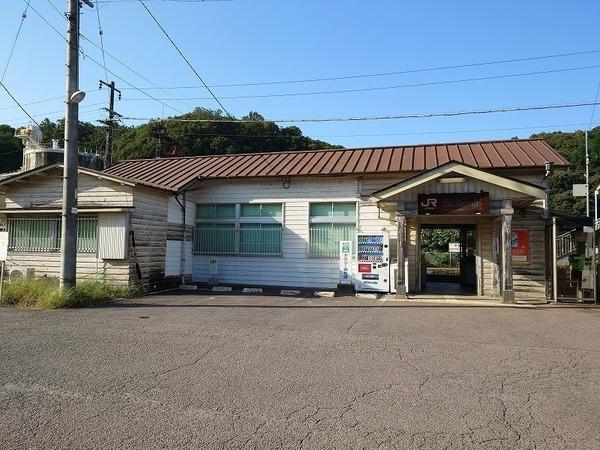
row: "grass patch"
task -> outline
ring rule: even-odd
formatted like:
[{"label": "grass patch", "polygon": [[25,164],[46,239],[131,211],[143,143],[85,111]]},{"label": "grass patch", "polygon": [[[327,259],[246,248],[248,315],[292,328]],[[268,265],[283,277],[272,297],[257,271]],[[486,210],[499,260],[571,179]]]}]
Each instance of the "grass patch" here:
[{"label": "grass patch", "polygon": [[126,286],[114,285],[99,281],[86,280],[77,283],[76,287],[68,291],[64,291],[59,288],[58,280],[50,278],[39,278],[35,279],[21,279],[5,284],[2,296],[0,300],[0,306],[12,305],[26,307],[45,309],[50,309],[76,307],[84,307],[109,301],[119,298],[131,298],[143,294],[140,290]]}]

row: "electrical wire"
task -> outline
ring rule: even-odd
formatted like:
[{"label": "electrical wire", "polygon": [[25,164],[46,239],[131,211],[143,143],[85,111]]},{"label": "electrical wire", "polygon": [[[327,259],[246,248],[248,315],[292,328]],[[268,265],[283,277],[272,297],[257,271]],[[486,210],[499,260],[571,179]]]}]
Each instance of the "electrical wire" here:
[{"label": "electrical wire", "polygon": [[0,82],[0,85],[10,97],[19,107],[26,115],[29,119],[39,127],[39,124],[23,106],[8,89],[3,82]]},{"label": "electrical wire", "polygon": [[[600,68],[600,65],[592,65],[569,68],[553,69],[549,70],[496,75],[448,80],[442,80],[427,82],[396,85],[349,89],[306,92],[294,92],[267,94],[251,95],[221,96],[222,99],[251,99],[281,97],[312,96],[338,94],[343,94],[378,91],[441,85],[456,84],[468,82],[472,82],[514,78],[530,76],[537,76],[541,75],[592,69]],[[173,100],[210,100],[210,97],[190,97],[188,98],[176,98]],[[147,99],[133,98],[130,101],[146,100]]]},{"label": "electrical wire", "polygon": [[27,0],[25,9],[21,16],[21,20],[16,34],[12,44],[10,52],[1,77],[0,82],[3,82],[14,52],[15,47],[21,32],[23,24],[27,16],[27,12],[29,8],[30,4],[30,0]]},{"label": "electrical wire", "polygon": [[214,133],[190,133],[189,135],[195,137],[225,137],[248,138],[277,139],[283,139],[300,137],[301,138],[342,138],[365,137],[378,137],[401,136],[424,135],[435,135],[490,132],[528,130],[554,128],[579,127],[587,125],[587,123],[581,122],[580,123],[562,124],[554,124],[520,127],[496,128],[481,129],[457,130],[433,131],[421,131],[398,133],[383,133],[361,134],[318,134],[309,136],[267,135],[234,134]]},{"label": "electrical wire", "polygon": [[[105,76],[108,81],[105,56],[107,56],[128,70],[144,80],[154,87],[151,89],[156,89],[160,90],[172,98],[167,100],[171,100],[175,97],[171,93],[166,90],[161,89],[159,86],[121,60],[104,49],[103,40],[102,41],[103,31],[101,37],[101,45],[99,45],[80,32],[78,36],[102,52],[103,60],[103,64],[105,71]],[[53,7],[55,11],[57,11],[61,17],[68,20],[53,3],[51,0],[48,0]],[[184,101],[179,101],[191,110],[193,107]],[[136,87],[123,87],[122,90],[129,89],[139,89]],[[183,114],[183,112],[175,108],[170,108],[181,114]],[[96,11],[98,12],[100,8],[97,6]],[[99,30],[102,30],[99,21]],[[149,88],[143,88],[146,90]],[[98,1],[95,2],[97,5]]]},{"label": "electrical wire", "polygon": [[98,6],[95,8],[96,12],[98,25],[98,32],[100,39],[100,43],[102,54],[102,58],[105,74],[105,78],[108,83],[108,72],[106,68],[106,56],[104,47],[103,34],[103,30],[101,24],[99,8],[100,9]]},{"label": "electrical wire", "polygon": [[[594,101],[586,102],[559,104],[541,105],[518,107],[511,107],[491,109],[474,110],[447,112],[421,113],[397,115],[369,116],[365,117],[341,117],[319,118],[281,119],[269,119],[264,122],[283,123],[310,123],[367,121],[417,119],[440,117],[452,117],[470,115],[476,115],[543,110],[574,108],[596,105],[600,102]],[[184,122],[213,123],[263,123],[255,120],[217,119],[192,119],[168,118],[163,121]],[[122,117],[122,120],[144,121],[157,120],[152,118]]]},{"label": "electrical wire", "polygon": [[[112,74],[112,75],[132,88],[154,100],[163,105],[183,115],[183,112],[172,106],[167,104],[162,101],[155,98],[155,97],[134,85],[122,77],[118,75],[114,72],[107,68],[108,73]],[[68,41],[56,27],[51,24],[38,10],[31,6],[30,8],[51,28],[53,29],[55,33],[68,43]],[[80,46],[80,53],[84,58],[88,59],[93,62],[101,68],[103,68],[102,64],[94,58],[84,52]]]},{"label": "electrical wire", "polygon": [[598,100],[600,92],[600,80],[599,80],[595,95],[594,105],[593,105],[590,117],[588,128],[588,130],[591,129]]},{"label": "electrical wire", "polygon": [[[208,85],[212,88],[244,87],[253,86],[308,83],[346,80],[355,79],[380,77],[418,73],[476,67],[530,61],[576,56],[600,53],[600,49],[581,51],[528,57],[497,60],[453,65],[411,69],[396,71],[341,76],[288,80],[280,80],[256,82],[247,82],[223,84],[216,84]],[[203,86],[176,86],[174,87],[161,87],[156,89],[170,90],[183,89],[196,89]]]},{"label": "electrical wire", "polygon": [[[176,3],[197,3],[218,2],[229,2],[234,0],[145,0],[148,1],[156,1]],[[139,1],[137,0],[100,0],[95,3],[105,4],[120,3],[131,3]]]},{"label": "electrical wire", "polygon": [[171,43],[186,63],[203,85],[220,107],[227,115],[228,117],[233,118],[233,117],[227,110],[219,99],[214,93],[180,49],[165,29],[146,5],[143,0],[139,0],[140,3],[163,33]]}]

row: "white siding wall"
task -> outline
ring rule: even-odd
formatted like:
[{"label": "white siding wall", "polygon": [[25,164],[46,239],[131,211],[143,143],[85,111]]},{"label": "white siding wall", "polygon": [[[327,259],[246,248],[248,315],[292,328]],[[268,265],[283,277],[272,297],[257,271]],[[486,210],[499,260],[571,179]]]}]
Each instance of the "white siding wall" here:
[{"label": "white siding wall", "polygon": [[[168,203],[168,212],[167,219],[168,223],[178,224],[182,224],[182,213],[180,204],[177,201],[174,196],[170,196]],[[193,224],[195,219],[195,206],[194,202],[188,200],[186,203],[186,219],[185,221],[187,225]],[[182,197],[180,197],[180,201],[182,201]]]},{"label": "white siding wall", "polygon": [[[337,201],[359,201],[358,180],[352,177],[334,178],[292,179],[289,189],[284,189],[281,180],[273,180],[206,182],[204,187],[196,192],[195,202],[217,203],[221,202],[236,203],[268,202],[279,201],[284,204],[283,255],[279,257],[218,256],[218,281],[226,283],[240,283],[261,285],[334,288],[339,278],[337,259],[314,258],[308,257],[308,232],[309,206],[310,202]],[[193,281],[201,282],[209,280],[207,255],[193,255]]]},{"label": "white siding wall", "polygon": [[[99,259],[93,254],[85,254],[81,253],[77,255],[77,279],[105,280],[106,281],[119,284],[129,284],[129,260],[105,260]],[[49,253],[29,252],[9,252],[6,264],[8,273],[13,267],[20,267],[34,269],[36,277],[46,276],[51,277],[60,277],[60,252]]]},{"label": "white siding wall", "polygon": [[[33,176],[11,184],[7,190],[6,201],[6,208],[22,208],[39,207],[60,208],[62,199],[62,184],[59,179],[63,172],[55,170],[37,176]],[[133,207],[133,187],[124,185],[104,179],[80,173],[78,177],[78,206],[99,207]]]},{"label": "white siding wall", "polygon": [[[171,240],[166,240],[165,276],[176,276],[180,275],[181,255],[181,241]],[[185,274],[191,274],[193,266],[192,251],[192,242],[186,242],[185,247],[186,256],[185,267]]]}]

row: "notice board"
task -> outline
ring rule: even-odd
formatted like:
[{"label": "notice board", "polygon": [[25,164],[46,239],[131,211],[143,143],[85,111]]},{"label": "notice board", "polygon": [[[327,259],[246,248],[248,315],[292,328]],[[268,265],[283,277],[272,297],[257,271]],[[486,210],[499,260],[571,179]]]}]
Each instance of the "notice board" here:
[{"label": "notice board", "polygon": [[513,262],[526,264],[530,262],[529,245],[529,229],[512,229],[511,243],[512,251],[512,258]]}]

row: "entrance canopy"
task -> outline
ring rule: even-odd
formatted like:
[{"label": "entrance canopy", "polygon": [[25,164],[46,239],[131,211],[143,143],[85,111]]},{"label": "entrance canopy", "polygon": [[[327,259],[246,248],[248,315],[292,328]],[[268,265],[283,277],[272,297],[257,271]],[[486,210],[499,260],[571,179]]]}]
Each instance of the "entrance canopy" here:
[{"label": "entrance canopy", "polygon": [[[371,194],[371,201],[379,204],[380,208],[392,210],[402,209],[407,210],[414,209],[414,213],[421,212],[421,204],[416,204],[424,193],[428,195],[437,194],[439,200],[461,197],[465,197],[464,205],[468,205],[469,201],[465,196],[472,196],[474,202],[490,202],[483,211],[473,210],[473,214],[490,214],[491,210],[500,209],[502,200],[511,200],[513,208],[524,208],[537,200],[545,201],[546,193],[543,187],[524,181],[488,172],[453,161],[440,166],[377,191]],[[435,207],[449,202],[432,199],[430,206]],[[397,208],[401,203],[405,205],[401,208]]]}]

